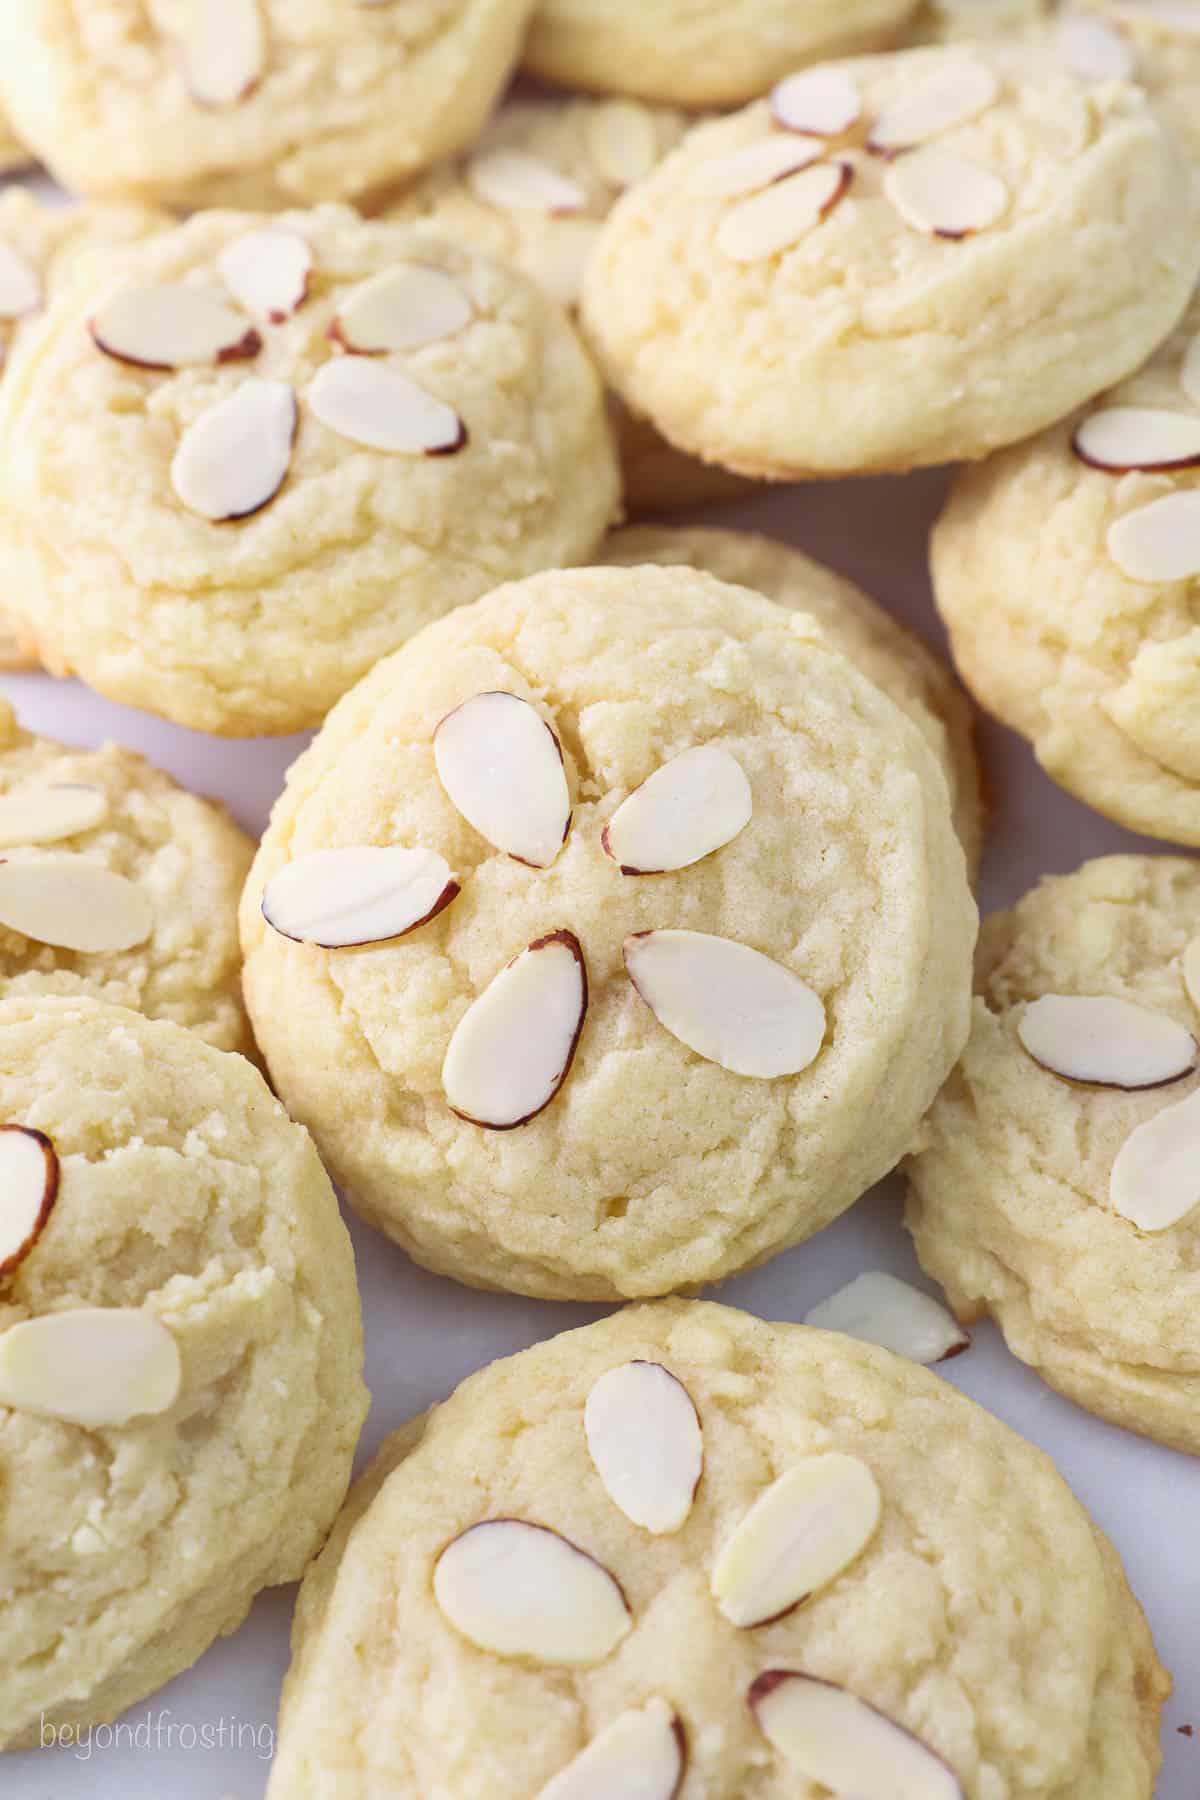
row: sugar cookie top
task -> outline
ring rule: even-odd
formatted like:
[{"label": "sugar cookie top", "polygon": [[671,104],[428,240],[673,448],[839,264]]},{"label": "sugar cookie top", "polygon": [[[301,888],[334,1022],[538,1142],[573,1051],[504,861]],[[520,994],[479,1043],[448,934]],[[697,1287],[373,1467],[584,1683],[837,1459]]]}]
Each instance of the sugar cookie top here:
[{"label": "sugar cookie top", "polygon": [[[974,917],[941,769],[915,726],[798,615],[690,569],[553,572],[503,589],[424,632],[347,696],[288,777],[246,892],[242,913],[248,1003],[281,1095],[311,1129],[359,1208],[425,1263],[479,1285],[593,1299],[657,1292],[731,1272],[807,1235],[849,1204],[900,1156],[962,1041]],[[371,873],[371,846],[401,860]],[[303,861],[336,850],[356,853],[348,863]]]},{"label": "sugar cookie top", "polygon": [[981,941],[972,1034],[962,1060],[928,1118],[924,1151],[913,1161],[910,1221],[923,1262],[963,1312],[992,1309],[1015,1351],[1081,1405],[1197,1454],[1200,1332],[1200,1074],[1195,1040],[1200,1031],[1200,868],[1182,857],[1117,856],[1089,862],[1073,875],[1047,878],[1011,911],[987,920]]},{"label": "sugar cookie top", "polygon": [[[936,1376],[853,1340],[694,1302],[635,1307],[491,1366],[383,1449],[302,1587],[270,1800],[298,1800],[334,1769],[346,1800],[363,1800],[381,1784],[474,1800],[635,1791],[666,1800],[674,1791],[783,1798],[829,1791],[1062,1800],[1149,1800],[1158,1761],[1158,1716],[1168,1685],[1115,1555],[1046,1458]],[[789,1525],[830,1501],[838,1508],[838,1554],[818,1528],[807,1602],[757,1629],[742,1624],[772,1537],[760,1503],[774,1483]],[[479,1645],[504,1619],[501,1606],[485,1620],[487,1574],[472,1553],[498,1531],[524,1571],[524,1655]],[[576,1590],[593,1595],[595,1637],[581,1662],[537,1631]],[[661,1480],[680,1497],[674,1518],[650,1529],[630,1514]],[[606,1756],[607,1785],[584,1789],[582,1756]],[[786,1602],[791,1591],[767,1578],[756,1598]],[[437,1680],[438,1707],[422,1703],[428,1680]],[[755,1542],[745,1530],[748,1512],[759,1505]],[[789,1717],[809,1727],[788,1746]]]},{"label": "sugar cookie top", "polygon": [[1,365],[21,325],[35,317],[65,280],[79,253],[99,247],[125,245],[147,236],[168,222],[167,216],[148,208],[132,205],[62,207],[44,204],[25,188],[14,186],[0,193],[0,361]]},{"label": "sugar cookie top", "polygon": [[75,669],[100,691],[199,728],[230,733],[294,730],[315,723],[353,680],[425,622],[507,577],[587,556],[616,507],[618,474],[597,376],[561,311],[518,273],[419,229],[363,222],[346,208],[322,208],[261,222],[245,214],[208,213],[88,270],[57,302],[0,391],[0,439],[3,443],[4,583],[54,667]]},{"label": "sugar cookie top", "polygon": [[695,129],[654,175],[617,203],[585,278],[584,319],[613,383],[675,443],[732,466],[778,476],[895,470],[982,453],[1030,434],[1138,365],[1183,312],[1200,251],[1187,172],[1142,93],[1123,83],[1088,84],[1042,59],[973,46],[862,59],[795,76],[737,116]]},{"label": "sugar cookie top", "polygon": [[0,24],[0,94],[21,136],[64,184],[80,193],[157,200],[182,206],[240,205],[265,208],[358,196],[449,154],[476,134],[515,61],[531,9],[530,0],[381,0],[202,0],[34,0],[34,4],[5,8]]}]

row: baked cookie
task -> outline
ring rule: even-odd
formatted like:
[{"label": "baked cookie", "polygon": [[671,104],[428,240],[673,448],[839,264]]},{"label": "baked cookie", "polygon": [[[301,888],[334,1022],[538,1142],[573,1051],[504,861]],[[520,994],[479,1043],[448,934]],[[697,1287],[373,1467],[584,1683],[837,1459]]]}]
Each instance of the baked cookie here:
[{"label": "baked cookie", "polygon": [[32,0],[3,8],[0,18],[0,96],[19,134],[64,185],[81,194],[157,201],[185,208],[219,205],[265,208],[356,198],[425,166],[473,139],[511,73],[531,11],[531,0],[367,0],[357,6],[331,0],[146,0]]},{"label": "baked cookie", "polygon": [[29,153],[17,139],[5,114],[0,110],[0,173],[5,173],[19,169],[27,165],[31,160]]},{"label": "baked cookie", "polygon": [[0,1478],[5,1498],[1,1536],[5,1573],[0,1609],[0,1747],[45,1743],[43,1726],[105,1722],[194,1662],[217,1636],[237,1628],[259,1589],[298,1578],[342,1502],[367,1401],[352,1251],[329,1183],[306,1133],[290,1122],[250,1063],[201,1043],[192,1033],[89,998],[8,993],[0,1004],[0,1150],[4,1203],[0,1261]]},{"label": "baked cookie", "polygon": [[1200,300],[1194,301],[1181,327],[1141,371],[1082,413],[960,475],[933,535],[931,556],[936,597],[964,680],[982,704],[1029,739],[1042,766],[1061,786],[1132,830],[1200,846],[1200,416]]},{"label": "baked cookie", "polygon": [[354,1204],[421,1263],[477,1286],[596,1301],[651,1294],[722,1278],[808,1236],[846,1208],[912,1146],[920,1117],[955,1059],[965,1028],[975,919],[942,771],[919,730],[799,615],[689,569],[552,572],[509,587],[428,629],[349,694],[290,773],[245,891],[242,914],[246,999],[280,1095],[311,1130]]},{"label": "baked cookie", "polygon": [[541,0],[524,53],[524,67],[537,76],[570,87],[625,94],[691,107],[732,107],[755,97],[799,64],[880,47],[893,40],[916,9],[917,0],[640,0]]},{"label": "baked cookie", "polygon": [[604,562],[615,565],[685,565],[757,592],[788,608],[804,611],[816,620],[829,640],[898,705],[920,729],[942,763],[951,794],[955,824],[972,874],[977,874],[982,852],[987,810],[975,744],[973,712],[945,663],[859,588],[790,545],[753,533],[704,528],[643,526],[615,532],[604,545]]},{"label": "baked cookie", "polygon": [[1115,856],[1088,862],[1075,874],[1047,878],[1012,910],[987,920],[981,938],[972,1034],[962,1060],[930,1114],[923,1149],[910,1165],[909,1223],[922,1263],[943,1286],[960,1317],[994,1314],[1012,1351],[1063,1393],[1095,1413],[1196,1455],[1200,1453],[1200,1174],[1200,1083],[1196,1041],[1200,1000],[1200,864],[1177,857]]},{"label": "baked cookie", "polygon": [[745,472],[779,478],[888,471],[981,455],[1033,433],[1137,367],[1182,315],[1200,258],[1190,173],[1140,90],[1122,83],[1088,84],[1043,58],[969,47],[920,49],[802,72],[736,116],[696,128],[659,169],[615,206],[585,275],[583,322],[613,385],[677,446]]},{"label": "baked cookie", "polygon": [[587,558],[618,506],[619,475],[597,375],[564,314],[519,273],[421,229],[364,222],[347,208],[327,207],[261,222],[246,214],[208,212],[100,264],[57,299],[0,388],[0,588],[54,672],[75,671],[100,692],[199,729],[230,734],[283,733],[313,725],[363,672],[429,620],[509,577]]},{"label": "baked cookie", "polygon": [[384,1446],[302,1586],[269,1800],[360,1800],[389,1791],[482,1800],[755,1795],[757,1800],[851,1793],[943,1800],[1149,1800],[1159,1759],[1158,1720],[1170,1685],[1115,1553],[1044,1456],[938,1377],[884,1351],[836,1334],[762,1322],[724,1306],[677,1302],[635,1307],[490,1366]]},{"label": "baked cookie", "polygon": [[98,750],[70,748],[20,730],[12,709],[0,698],[0,984],[6,994],[92,996],[188,1027],[220,1049],[248,1052],[252,1043],[242,1002],[236,917],[238,897],[253,855],[252,843],[220,805],[184,790],[141,756],[111,743]]}]

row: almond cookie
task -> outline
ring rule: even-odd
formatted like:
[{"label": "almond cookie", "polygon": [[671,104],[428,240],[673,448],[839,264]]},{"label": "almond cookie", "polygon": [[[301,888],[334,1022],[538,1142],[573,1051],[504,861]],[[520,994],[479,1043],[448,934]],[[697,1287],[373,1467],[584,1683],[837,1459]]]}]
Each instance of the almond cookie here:
[{"label": "almond cookie", "polygon": [[569,87],[624,94],[691,107],[738,105],[755,97],[797,65],[883,46],[894,38],[916,9],[917,0],[640,0],[541,0],[524,53],[524,66],[533,74]]},{"label": "almond cookie", "polygon": [[1069,1398],[1106,1419],[1200,1455],[1200,1016],[1200,864],[1178,857],[1114,856],[1086,863],[1076,874],[1047,878],[1011,911],[988,919],[981,938],[972,1034],[962,1060],[929,1115],[922,1152],[912,1161],[908,1221],[924,1266],[944,1287],[961,1318],[992,1312],[1013,1352]]},{"label": "almond cookie", "polygon": [[306,1132],[291,1123],[248,1061],[219,1052],[176,1026],[90,999],[8,993],[0,1005],[0,1471],[5,1579],[0,1604],[0,1747],[45,1743],[44,1726],[105,1722],[191,1665],[217,1636],[237,1628],[259,1589],[296,1579],[323,1538],[344,1495],[367,1401],[352,1251],[330,1186]]},{"label": "almond cookie", "polygon": [[269,1800],[451,1794],[458,1800],[577,1800],[600,1795],[655,1800],[754,1795],[757,1800],[852,1794],[926,1800],[1149,1800],[1159,1759],[1158,1722],[1170,1685],[1115,1552],[1044,1456],[938,1377],[887,1352],[829,1332],[769,1324],[721,1305],[671,1302],[633,1308],[494,1364],[385,1444],[302,1586]]},{"label": "almond cookie", "polygon": [[429,628],[350,693],[291,771],[248,883],[241,910],[247,1001],[280,1095],[311,1130],[354,1204],[423,1264],[478,1286],[592,1301],[651,1294],[724,1277],[808,1236],[846,1208],[914,1144],[920,1118],[955,1059],[965,1031],[975,918],[942,771],[920,730],[826,641],[813,621],[697,571],[646,567],[549,573],[506,588]]},{"label": "almond cookie", "polygon": [[1065,789],[1132,830],[1195,846],[1200,840],[1200,308],[1194,300],[1181,327],[1142,370],[1082,413],[960,475],[931,541],[935,592],[963,678],[980,702],[1029,739],[1041,764]]},{"label": "almond cookie", "polygon": [[677,446],[745,472],[777,478],[890,471],[980,455],[1039,430],[1138,366],[1181,316],[1200,263],[1195,197],[1188,169],[1141,91],[1123,83],[1089,84],[1045,59],[967,46],[918,50],[830,65],[785,79],[768,97],[731,118],[700,127],[611,213],[585,277],[583,320],[612,384]]},{"label": "almond cookie", "polygon": [[0,699],[0,984],[6,994],[97,997],[191,1029],[220,1049],[248,1052],[252,1043],[241,999],[236,907],[254,847],[221,806],[192,794],[138,755],[111,743],[98,750],[70,748],[20,730],[11,708]]},{"label": "almond cookie", "polygon": [[424,624],[508,577],[587,558],[617,508],[619,476],[598,378],[565,315],[521,274],[419,228],[364,222],[346,208],[328,207],[262,221],[238,213],[208,213],[88,268],[53,304],[0,388],[0,589],[54,672],[75,671],[100,692],[199,729],[228,734],[283,733],[313,725],[360,675]]},{"label": "almond cookie", "polygon": [[510,75],[531,11],[531,0],[311,0],[77,0],[24,0],[0,10],[0,95],[19,134],[64,185],[82,194],[159,201],[185,208],[226,205],[268,208],[358,197],[425,166],[473,139]]},{"label": "almond cookie", "polygon": [[707,571],[721,579],[754,590],[790,609],[802,610],[816,620],[831,643],[903,709],[922,732],[941,761],[950,788],[955,824],[972,874],[978,873],[986,820],[981,771],[976,754],[972,708],[948,669],[929,649],[856,586],[789,545],[757,534],[713,529],[644,526],[613,533],[604,547],[604,562],[621,566],[682,565]]}]

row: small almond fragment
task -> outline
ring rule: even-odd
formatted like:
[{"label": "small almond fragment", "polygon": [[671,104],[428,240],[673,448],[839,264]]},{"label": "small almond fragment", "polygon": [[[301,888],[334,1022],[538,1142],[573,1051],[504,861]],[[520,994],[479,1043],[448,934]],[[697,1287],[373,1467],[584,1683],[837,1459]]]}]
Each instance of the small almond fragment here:
[{"label": "small almond fragment", "polygon": [[1200,936],[1196,936],[1188,945],[1183,956],[1183,974],[1185,989],[1194,1007],[1200,1012]]},{"label": "small almond fragment", "polygon": [[575,1055],[589,1002],[586,966],[579,941],[570,931],[560,930],[534,941],[507,964],[467,1009],[451,1037],[443,1066],[443,1084],[449,1107],[469,1123],[493,1130],[508,1130],[528,1123],[549,1105],[565,1082]]},{"label": "small almond fragment", "polygon": [[645,107],[632,100],[619,98],[597,103],[587,119],[586,136],[592,160],[603,179],[615,188],[624,189],[634,185],[651,173],[659,158],[657,137],[653,118]]},{"label": "small almond fragment", "polygon": [[123,876],[76,856],[56,859],[0,862],[0,926],[17,932],[37,942],[81,953],[100,953],[127,950],[145,942],[155,925],[152,905],[143,890]]},{"label": "small almond fragment", "polygon": [[177,495],[191,511],[216,523],[247,518],[266,506],[279,493],[290,467],[298,420],[297,404],[291,387],[282,381],[251,378],[199,415],[183,433],[171,465],[171,481]]},{"label": "small almond fragment", "polygon": [[1121,571],[1136,582],[1152,585],[1188,580],[1200,574],[1200,490],[1182,490],[1165,495],[1121,516],[1110,527],[1107,536],[1108,551]]},{"label": "small almond fragment", "polygon": [[818,67],[795,73],[777,84],[770,94],[771,111],[778,124],[789,130],[827,138],[841,135],[857,122],[863,111],[861,95],[852,75],[834,66]]},{"label": "small almond fragment", "polygon": [[866,1272],[811,1310],[802,1322],[813,1328],[835,1331],[882,1347],[918,1363],[929,1365],[957,1356],[970,1346],[970,1337],[940,1302],[884,1271]]},{"label": "small almond fragment", "polygon": [[1137,62],[1131,45],[1118,31],[1102,20],[1071,14],[1060,22],[1057,33],[1058,54],[1071,72],[1090,82],[1101,82],[1110,80],[1134,81],[1137,74]]},{"label": "small almond fragment", "polygon": [[753,807],[752,790],[743,770],[731,753],[716,743],[685,750],[662,766],[626,797],[603,830],[602,849],[630,876],[674,871],[689,867],[731,842],[750,823]]},{"label": "small almond fragment", "polygon": [[104,302],[88,324],[94,341],[102,351],[120,361],[148,369],[165,370],[219,363],[256,356],[261,348],[261,338],[246,316],[208,289],[178,284],[124,290]]},{"label": "small almond fragment", "polygon": [[917,1738],[865,1702],[840,1687],[791,1669],[767,1670],[752,1683],[747,1699],[764,1736],[804,1781],[815,1783],[837,1797],[870,1796],[890,1800],[964,1800],[964,1790],[949,1766]]},{"label": "small almond fragment", "polygon": [[624,963],[636,991],[665,1029],[695,1053],[739,1075],[763,1079],[798,1073],[816,1060],[824,1040],[826,1013],[820,997],[789,969],[748,946],[724,938],[683,930],[659,930],[632,935],[624,943]]},{"label": "small almond fragment", "polygon": [[666,1702],[655,1697],[642,1708],[625,1712],[594,1738],[580,1754],[541,1790],[536,1800],[676,1800],[686,1768],[686,1740],[682,1723]]},{"label": "small almond fragment", "polygon": [[583,188],[542,159],[526,151],[506,148],[496,148],[477,153],[469,161],[466,173],[467,183],[478,199],[502,211],[531,211],[553,215],[583,211],[587,205],[587,195]]},{"label": "small almond fragment", "polygon": [[1156,1233],[1170,1228],[1200,1207],[1200,1092],[1193,1092],[1187,1099],[1165,1107],[1149,1120],[1134,1129],[1117,1154],[1110,1177],[1110,1200],[1115,1211],[1146,1233]]},{"label": "small almond fragment", "polygon": [[677,1533],[690,1514],[703,1469],[703,1435],[695,1406],[682,1382],[661,1364],[634,1360],[607,1371],[591,1388],[585,1407],[584,1426],[590,1457],[610,1499],[631,1521],[655,1536]]},{"label": "small almond fragment", "polygon": [[368,355],[411,350],[458,334],[473,318],[472,302],[457,281],[437,268],[418,264],[397,264],[360,286],[344,301],[329,328],[329,336],[351,352]]},{"label": "small almond fragment", "polygon": [[733,198],[756,193],[818,161],[825,153],[825,144],[818,138],[785,137],[774,135],[750,142],[736,150],[706,159],[693,169],[688,179],[688,190],[700,198]]},{"label": "small almond fragment", "polygon": [[0,1278],[9,1274],[28,1256],[44,1229],[58,1196],[60,1177],[60,1164],[52,1141],[41,1132],[13,1124],[0,1125]]},{"label": "small almond fragment", "polygon": [[292,316],[307,298],[314,259],[310,243],[297,232],[278,226],[262,226],[231,241],[220,254],[217,266],[232,296],[251,316],[278,325]]},{"label": "small almond fragment", "polygon": [[895,102],[880,115],[869,135],[866,147],[874,153],[890,156],[923,143],[977,117],[998,98],[999,82],[990,68],[975,60],[958,60],[943,67],[915,92]]},{"label": "small almond fragment", "polygon": [[169,1411],[179,1394],[182,1374],[179,1350],[172,1333],[151,1313],[135,1309],[81,1308],[50,1313],[19,1323],[0,1333],[0,1405],[91,1428],[123,1426],[133,1419]]},{"label": "small almond fragment", "polygon": [[100,824],[108,814],[108,798],[102,790],[83,784],[60,783],[21,788],[0,796],[0,849],[44,844],[75,836]]},{"label": "small almond fragment", "polygon": [[733,261],[745,263],[772,257],[794,245],[830,213],[847,191],[853,178],[853,170],[847,162],[817,163],[783,179],[732,208],[722,220],[715,237],[716,247]]},{"label": "small almond fragment", "polygon": [[1195,404],[1200,405],[1200,334],[1191,339],[1186,349],[1181,366],[1180,375],[1180,382],[1186,396]]},{"label": "small almond fragment", "polygon": [[918,231],[955,241],[983,230],[996,223],[1009,208],[1009,191],[1004,181],[990,169],[933,145],[898,156],[885,174],[884,193],[900,216]]},{"label": "small almond fragment", "polygon": [[547,867],[558,857],[571,823],[571,804],[559,739],[532,705],[511,693],[495,691],[474,695],[440,721],[433,738],[436,771],[447,796],[470,825],[495,848],[532,867]]},{"label": "small almond fragment", "polygon": [[719,1553],[712,1572],[711,1589],[723,1615],[740,1628],[749,1629],[778,1619],[829,1584],[857,1559],[875,1534],[881,1514],[881,1494],[871,1469],[858,1458],[833,1452],[810,1456],[790,1468],[759,1496]]},{"label": "small almond fragment", "polygon": [[204,106],[221,107],[232,106],[247,95],[260,79],[266,63],[266,35],[258,0],[185,0],[179,32],[187,85],[193,97]]},{"label": "small almond fragment", "polygon": [[326,948],[348,948],[389,941],[414,931],[441,913],[461,892],[444,858],[430,849],[389,846],[352,846],[315,851],[297,858],[280,869],[266,885],[261,904],[262,914],[272,928],[289,939]]},{"label": "small almond fragment", "polygon": [[19,318],[37,309],[42,299],[42,286],[40,278],[30,263],[6,242],[0,239],[0,319],[11,320]]},{"label": "small almond fragment", "polygon": [[326,426],[353,441],[378,451],[436,456],[453,454],[467,444],[467,430],[456,411],[395,368],[358,357],[339,357],[322,365],[310,385],[307,396],[312,413]]},{"label": "small almond fragment", "polygon": [[1133,470],[1155,471],[1179,468],[1200,463],[1200,417],[1161,409],[1117,406],[1104,408],[1088,416],[1075,431],[1072,442],[1075,453],[1084,462],[1099,469],[1123,472]]},{"label": "small almond fragment", "polygon": [[576,1667],[601,1663],[627,1634],[632,1621],[620,1584],[593,1558],[553,1530],[517,1519],[494,1519],[473,1526],[445,1546],[434,1570],[434,1592],[440,1609],[451,1624],[476,1647],[510,1658],[526,1658],[544,1665]]},{"label": "small almond fragment", "polygon": [[1180,1079],[1195,1067],[1198,1047],[1190,1032],[1167,1016],[1114,997],[1042,995],[1025,1008],[1017,1028],[1022,1046],[1041,1067],[1071,1082],[1134,1091],[1159,1087]]}]

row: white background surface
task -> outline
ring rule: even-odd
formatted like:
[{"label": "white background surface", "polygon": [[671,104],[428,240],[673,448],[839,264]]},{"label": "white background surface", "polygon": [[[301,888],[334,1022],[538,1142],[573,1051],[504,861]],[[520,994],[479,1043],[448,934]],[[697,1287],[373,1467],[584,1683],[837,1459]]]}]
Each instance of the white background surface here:
[{"label": "white background surface", "polygon": [[[1096,1421],[1056,1395],[1009,1355],[992,1326],[978,1328],[971,1351],[944,1366],[945,1377],[1046,1450],[1119,1549],[1177,1687],[1163,1723],[1165,1762],[1156,1800],[1200,1800],[1200,1463]],[[0,1797],[11,1800],[258,1800],[264,1791],[280,1681],[286,1665],[292,1589],[262,1595],[242,1631],[212,1647],[195,1668],[125,1716],[124,1728],[139,1733],[137,1743],[36,1751],[0,1760]],[[366,1324],[367,1377],[374,1399],[360,1454],[364,1459],[387,1431],[439,1398],[483,1363],[601,1315],[602,1309],[477,1294],[417,1269],[382,1236],[352,1220]],[[925,575],[925,541],[945,484],[937,473],[892,480],[779,489],[747,505],[708,514],[708,522],[754,527],[793,542],[854,578],[927,639],[941,641]],[[24,726],[71,743],[94,745],[111,738],[142,751],[191,788],[221,798],[250,832],[261,832],[287,766],[306,740],[223,741],[198,735],[103,701],[79,686],[36,675],[0,679]],[[1058,792],[1015,737],[985,721],[980,735],[995,811],[981,899],[985,912],[1012,902],[1043,873],[1070,870],[1092,855],[1147,846]],[[916,1264],[899,1220],[900,1184],[892,1180],[812,1241],[713,1294],[767,1318],[793,1320],[864,1268],[883,1267],[916,1279]]]}]

